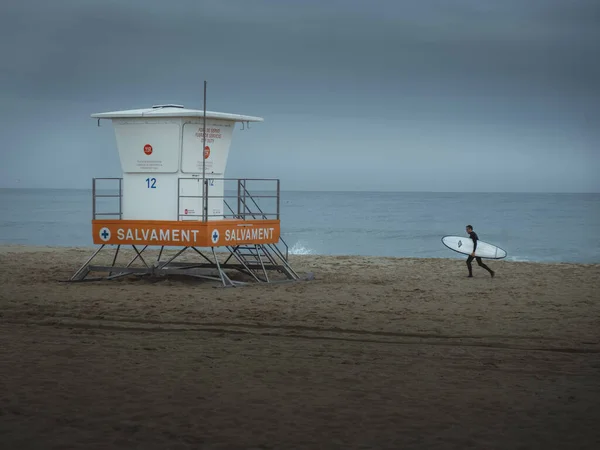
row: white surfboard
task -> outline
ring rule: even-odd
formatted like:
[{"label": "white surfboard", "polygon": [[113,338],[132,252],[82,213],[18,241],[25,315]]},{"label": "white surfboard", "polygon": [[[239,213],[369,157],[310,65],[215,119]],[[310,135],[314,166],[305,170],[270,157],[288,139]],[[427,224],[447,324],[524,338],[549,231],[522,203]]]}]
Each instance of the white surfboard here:
[{"label": "white surfboard", "polygon": [[[473,250],[473,242],[471,238],[467,236],[466,237],[460,236],[444,236],[442,239],[442,243],[451,250],[467,255],[471,254]],[[507,252],[504,250],[496,246],[478,239],[475,255],[477,257],[492,259],[501,259],[507,257]]]}]

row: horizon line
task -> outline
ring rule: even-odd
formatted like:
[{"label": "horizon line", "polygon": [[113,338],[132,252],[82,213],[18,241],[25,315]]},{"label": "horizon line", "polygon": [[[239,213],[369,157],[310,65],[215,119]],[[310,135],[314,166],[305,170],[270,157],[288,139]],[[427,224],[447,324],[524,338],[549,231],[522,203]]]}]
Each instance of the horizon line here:
[{"label": "horizon line", "polygon": [[[342,190],[320,189],[281,189],[280,192],[301,193],[311,192],[312,193],[418,193],[422,194],[426,193],[433,194],[600,194],[600,191],[500,191],[478,191],[468,190],[463,191],[459,190],[440,191],[436,190],[382,190],[376,189],[370,190],[358,190],[352,189]],[[38,190],[61,191],[92,191],[92,187],[55,187],[43,186],[39,187],[25,186],[13,187],[5,186],[0,186],[0,189],[25,190]],[[110,190],[110,188],[105,188],[102,190]],[[267,189],[257,189],[260,190],[269,190]]]}]

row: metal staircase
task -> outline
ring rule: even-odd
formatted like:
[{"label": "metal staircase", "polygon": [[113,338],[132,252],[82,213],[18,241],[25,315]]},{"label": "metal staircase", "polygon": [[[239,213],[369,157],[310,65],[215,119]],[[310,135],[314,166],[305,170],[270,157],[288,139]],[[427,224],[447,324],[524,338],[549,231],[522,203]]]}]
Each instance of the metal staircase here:
[{"label": "metal staircase", "polygon": [[274,270],[285,275],[289,279],[296,280],[300,279],[297,273],[292,269],[283,253],[273,244],[256,244],[252,245],[243,245],[232,247],[227,247],[231,254],[227,259],[224,264],[228,264],[232,257],[239,263],[238,271],[239,270],[251,276],[257,281],[270,282],[268,274],[269,270]]},{"label": "metal staircase", "polygon": [[[232,246],[226,247],[232,254],[226,259],[225,265],[233,258],[239,263],[239,270],[251,276],[257,281],[269,282],[268,270],[274,270],[285,275],[288,279],[295,280],[301,279],[288,262],[289,248],[284,239],[280,236],[279,242],[285,247],[285,253],[275,244],[259,244]],[[254,219],[268,219],[270,215],[264,212],[255,200],[254,196],[247,190],[245,178],[238,180],[237,215],[225,200],[225,205],[236,218],[245,219],[250,217]],[[279,180],[277,180],[277,208],[276,217],[279,218]]]}]

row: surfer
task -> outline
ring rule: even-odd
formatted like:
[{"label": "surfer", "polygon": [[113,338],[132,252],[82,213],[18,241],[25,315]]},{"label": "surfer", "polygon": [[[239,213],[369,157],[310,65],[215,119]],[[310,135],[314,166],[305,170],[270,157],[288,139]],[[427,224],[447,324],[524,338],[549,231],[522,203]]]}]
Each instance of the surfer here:
[{"label": "surfer", "polygon": [[466,261],[469,273],[468,277],[472,277],[472,264],[473,259],[476,259],[478,265],[483,268],[489,272],[493,279],[495,272],[491,269],[482,261],[481,257],[475,257],[475,251],[477,247],[478,235],[473,231],[473,227],[471,225],[467,225],[466,230],[470,237],[473,241],[473,251],[468,257]]}]

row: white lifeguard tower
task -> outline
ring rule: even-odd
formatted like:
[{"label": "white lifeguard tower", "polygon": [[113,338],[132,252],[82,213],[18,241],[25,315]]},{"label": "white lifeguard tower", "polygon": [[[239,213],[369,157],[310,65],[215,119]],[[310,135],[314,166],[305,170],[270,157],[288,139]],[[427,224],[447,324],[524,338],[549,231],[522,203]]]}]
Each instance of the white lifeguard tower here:
[{"label": "white lifeguard tower", "polygon": [[[288,263],[288,249],[280,234],[280,179],[229,179],[224,177],[235,125],[240,122],[244,128],[251,122],[263,122],[261,117],[206,111],[206,100],[203,110],[188,109],[176,104],[156,105],[148,108],[91,114],[94,119],[112,119],[123,178],[94,178],[92,183],[93,211],[92,224],[93,242],[101,246],[72,277],[70,281],[82,281],[92,272],[107,272],[108,276],[93,279],[112,279],[131,274],[184,274],[219,280],[226,286],[233,286],[242,282],[232,281],[224,270],[235,269],[245,273],[257,282],[271,282],[267,271],[273,270],[284,275],[289,280],[299,280],[298,276]],[[117,246],[112,265],[89,265],[93,258],[106,246]],[[117,267],[115,263],[120,247],[131,245],[137,255],[126,267]],[[96,187],[101,179],[118,183],[118,194],[103,195]],[[189,247],[202,257],[202,263],[174,262]],[[97,199],[112,198],[118,199],[118,211],[105,211],[97,207]],[[149,246],[160,246],[160,252],[154,264],[147,263],[142,254]],[[267,193],[262,185],[260,195],[252,194],[249,186],[253,181],[272,183]],[[160,261],[164,247],[184,247],[167,261]],[[220,263],[215,250],[218,246],[228,250],[228,258]],[[267,212],[259,204],[266,199],[272,200]],[[217,277],[205,274],[206,269],[218,271]],[[132,265],[138,258],[144,266],[138,267]],[[230,184],[233,195],[226,195]],[[277,244],[284,244],[284,252]]]}]

